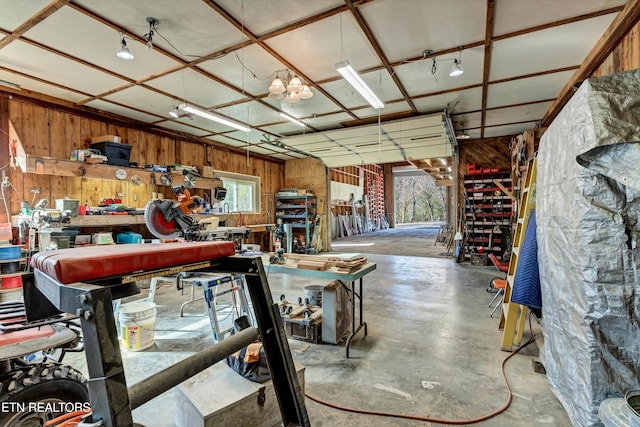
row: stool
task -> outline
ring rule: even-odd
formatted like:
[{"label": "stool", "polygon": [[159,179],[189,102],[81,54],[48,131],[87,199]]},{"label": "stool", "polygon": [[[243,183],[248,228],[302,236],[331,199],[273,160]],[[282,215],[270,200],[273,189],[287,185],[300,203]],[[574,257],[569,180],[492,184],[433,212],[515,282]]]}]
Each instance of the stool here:
[{"label": "stool", "polygon": [[[494,296],[489,305],[490,308],[493,305],[494,301],[504,294],[506,286],[507,280],[503,279],[496,278],[491,281],[491,286],[496,289],[498,289],[498,291]],[[492,317],[497,309],[501,304],[502,301],[499,300],[493,307],[490,317]]]}]

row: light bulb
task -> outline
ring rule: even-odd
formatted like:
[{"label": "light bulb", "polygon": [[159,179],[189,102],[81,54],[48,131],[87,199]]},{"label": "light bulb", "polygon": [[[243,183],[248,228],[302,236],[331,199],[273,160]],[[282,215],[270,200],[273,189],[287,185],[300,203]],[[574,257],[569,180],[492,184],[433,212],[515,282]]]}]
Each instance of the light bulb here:
[{"label": "light bulb", "polygon": [[118,58],[125,60],[132,60],[134,59],[134,55],[129,50],[125,40],[123,36],[121,43],[121,48],[116,54]]},{"label": "light bulb", "polygon": [[279,94],[285,92],[286,89],[282,81],[282,80],[277,77],[273,80],[273,81],[269,87],[269,91],[274,94]]},{"label": "light bulb", "polygon": [[302,99],[308,99],[314,96],[313,92],[310,89],[308,85],[302,85],[302,87],[300,91],[298,93],[299,98]]},{"label": "light bulb", "polygon": [[298,92],[303,89],[302,88],[302,83],[298,77],[293,77],[290,81],[287,87],[287,91],[290,92]]},{"label": "light bulb", "polygon": [[288,92],[284,99],[285,102],[292,103],[296,103],[300,101],[300,98],[296,92]]},{"label": "light bulb", "polygon": [[461,67],[461,65],[456,58],[455,60],[454,58],[454,63],[449,74],[450,77],[456,77],[462,75],[464,72]]}]

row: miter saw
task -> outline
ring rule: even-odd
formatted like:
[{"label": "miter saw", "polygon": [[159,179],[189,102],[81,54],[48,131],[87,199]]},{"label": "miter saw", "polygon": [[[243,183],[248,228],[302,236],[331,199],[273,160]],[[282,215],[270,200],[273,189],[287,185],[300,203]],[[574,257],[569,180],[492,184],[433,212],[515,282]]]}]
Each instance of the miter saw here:
[{"label": "miter saw", "polygon": [[[144,217],[146,226],[153,235],[161,239],[172,239],[180,237],[190,241],[211,240],[228,240],[235,237],[247,238],[251,230],[241,227],[219,229],[210,226],[210,221],[198,219],[195,212],[203,206],[203,199],[196,195],[192,196],[189,190],[183,185],[170,187],[178,200],[157,199],[149,201],[145,209]],[[226,195],[226,189],[217,186],[212,192],[212,198],[216,201],[223,201]],[[167,175],[162,177],[164,182],[169,182],[170,177]]]}]

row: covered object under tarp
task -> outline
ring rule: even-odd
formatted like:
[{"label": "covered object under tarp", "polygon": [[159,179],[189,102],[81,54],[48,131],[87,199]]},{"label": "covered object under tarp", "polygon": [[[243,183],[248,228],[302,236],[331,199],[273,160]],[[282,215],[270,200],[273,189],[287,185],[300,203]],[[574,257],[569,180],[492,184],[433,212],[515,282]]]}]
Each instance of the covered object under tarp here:
[{"label": "covered object under tarp", "polygon": [[538,158],[537,193],[537,239],[543,307],[543,326],[545,342],[545,365],[550,386],[565,408],[573,424],[577,426],[602,425],[597,414],[600,402],[606,398],[620,396],[626,391],[639,388],[640,360],[640,264],[638,244],[640,237],[640,77],[640,69],[585,81],[542,136]]}]

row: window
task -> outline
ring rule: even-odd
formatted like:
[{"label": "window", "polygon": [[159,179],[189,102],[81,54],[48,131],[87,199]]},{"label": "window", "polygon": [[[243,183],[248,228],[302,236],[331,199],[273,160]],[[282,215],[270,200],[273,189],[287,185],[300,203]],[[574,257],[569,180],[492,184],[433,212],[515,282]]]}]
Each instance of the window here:
[{"label": "window", "polygon": [[249,213],[260,213],[260,177],[227,172],[221,172],[217,171],[217,176],[223,181],[223,185],[227,192],[226,196],[221,205],[227,204],[230,211]]}]

